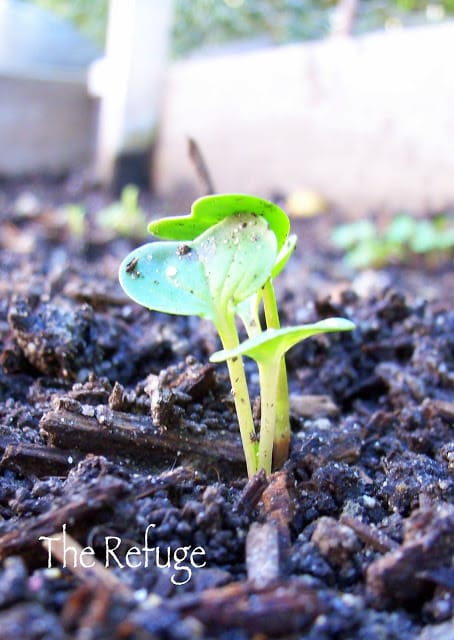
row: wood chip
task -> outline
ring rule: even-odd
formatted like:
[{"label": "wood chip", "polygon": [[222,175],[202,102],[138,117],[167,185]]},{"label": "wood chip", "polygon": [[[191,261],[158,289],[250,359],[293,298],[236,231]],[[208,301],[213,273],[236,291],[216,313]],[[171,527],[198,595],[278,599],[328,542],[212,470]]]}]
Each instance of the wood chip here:
[{"label": "wood chip", "polygon": [[[93,556],[90,557],[90,567],[84,566],[80,559],[83,559],[84,548],[66,531],[66,522],[63,525],[63,531],[58,530],[51,534],[52,541],[49,549],[49,542],[45,540],[42,541],[43,548],[65,566],[83,582],[87,582],[92,584],[99,590],[109,591],[113,593],[118,593],[126,597],[132,597],[133,593],[126,584],[121,581],[113,571],[109,571],[102,563]],[[71,551],[71,562],[66,563],[66,552]]]},{"label": "wood chip", "polygon": [[98,481],[97,485],[86,488],[78,495],[68,500],[66,504],[34,518],[22,519],[15,530],[0,537],[0,561],[11,555],[34,549],[39,545],[39,536],[48,536],[62,528],[63,524],[71,522],[73,526],[82,521],[89,520],[97,512],[116,502],[121,495],[126,493],[126,484],[119,480],[106,476]]},{"label": "wood chip", "polygon": [[267,522],[263,523],[253,522],[249,530],[246,541],[246,562],[248,578],[256,588],[264,588],[276,581],[280,575],[280,564],[279,541],[278,530],[275,524]]},{"label": "wood chip", "polygon": [[262,495],[261,508],[261,517],[266,521],[262,524],[254,523],[249,530],[246,547],[246,560],[249,581],[258,586],[263,587],[275,581],[285,573],[287,559],[290,546],[290,534],[288,526],[292,516],[291,500],[287,488],[287,476],[285,471],[280,471],[270,476],[269,483]]},{"label": "wood chip", "polygon": [[189,453],[209,459],[244,465],[244,458],[239,440],[218,432],[209,432],[201,436],[183,428],[168,429],[156,427],[149,416],[122,413],[114,411],[103,405],[95,408],[95,416],[87,416],[65,408],[45,414],[40,423],[41,431],[51,445],[65,449],[71,449],[105,455],[113,454],[141,461],[150,462],[154,461],[165,462],[173,461],[176,455]]},{"label": "wood chip", "polygon": [[234,583],[222,588],[205,590],[201,595],[181,597],[171,601],[170,606],[185,615],[191,615],[204,624],[208,630],[217,630],[225,628],[238,628],[254,634],[263,633],[279,636],[306,629],[325,608],[317,593],[298,580],[286,582],[280,581],[264,589],[257,589],[248,582]]},{"label": "wood chip", "polygon": [[249,513],[256,507],[262,495],[264,490],[268,484],[268,480],[265,471],[262,469],[254,475],[247,483],[240,496],[236,506],[236,511],[240,513]]},{"label": "wood chip", "polygon": [[0,463],[0,468],[7,468],[23,474],[31,474],[38,477],[55,476],[62,476],[66,475],[70,468],[76,464],[80,459],[80,454],[72,454],[67,451],[37,444],[9,444],[6,448]]},{"label": "wood chip", "polygon": [[375,529],[369,525],[356,518],[344,515],[342,515],[340,519],[341,523],[351,528],[362,542],[371,548],[383,553],[389,552],[398,548],[399,544],[382,532]]},{"label": "wood chip", "polygon": [[331,417],[335,417],[340,414],[340,410],[328,395],[301,395],[291,394],[289,399],[291,411],[301,417],[307,418],[322,417],[326,416]]}]

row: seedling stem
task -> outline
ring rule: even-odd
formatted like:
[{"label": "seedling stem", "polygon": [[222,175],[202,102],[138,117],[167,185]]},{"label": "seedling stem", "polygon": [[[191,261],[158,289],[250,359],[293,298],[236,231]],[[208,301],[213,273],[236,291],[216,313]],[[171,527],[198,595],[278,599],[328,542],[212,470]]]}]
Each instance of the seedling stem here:
[{"label": "seedling stem", "polygon": [[[285,356],[282,356],[279,363],[278,372],[276,383],[275,418],[274,445],[273,453],[274,461],[276,467],[280,468],[288,457],[291,431],[290,432],[288,386]],[[267,328],[280,329],[280,323],[275,292],[270,278],[265,284],[263,291],[263,299],[265,316]],[[271,365],[267,364],[260,367],[268,367]]]},{"label": "seedling stem", "polygon": [[[250,478],[257,472],[257,459],[255,443],[251,440],[251,436],[255,431],[248,389],[245,374],[243,361],[242,357],[238,357],[227,360],[228,369],[239,426],[241,438],[245,456],[248,475]],[[224,349],[231,349],[239,346],[239,339],[234,316],[228,313],[216,322],[216,327],[220,337]]]}]

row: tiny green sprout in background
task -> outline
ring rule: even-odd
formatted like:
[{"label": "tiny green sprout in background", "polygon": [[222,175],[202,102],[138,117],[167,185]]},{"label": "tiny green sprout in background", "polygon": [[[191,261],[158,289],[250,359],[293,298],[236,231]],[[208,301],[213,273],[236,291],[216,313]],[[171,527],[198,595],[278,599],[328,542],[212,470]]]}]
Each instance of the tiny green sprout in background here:
[{"label": "tiny green sprout in background", "polygon": [[98,226],[104,229],[111,230],[120,236],[138,238],[143,237],[147,227],[146,217],[139,205],[139,189],[134,185],[131,184],[124,187],[121,193],[120,200],[97,212],[96,217],[96,222]]},{"label": "tiny green sprout in background", "polygon": [[332,239],[335,245],[345,251],[345,261],[347,265],[354,268],[379,267],[391,262],[405,263],[411,260],[415,255],[446,257],[454,248],[454,221],[445,214],[439,214],[431,218],[417,218],[405,212],[394,217],[382,231],[371,220],[361,220],[337,226],[333,232]]},{"label": "tiny green sprout in background", "polygon": [[[223,349],[210,357],[213,362],[226,361],[229,372],[248,474],[251,478],[261,468],[269,475],[273,464],[279,468],[288,456],[290,435],[287,375],[284,356],[287,350],[302,340],[316,334],[354,329],[353,322],[339,318],[331,318],[312,325],[280,328],[279,315],[272,281],[285,266],[296,245],[296,236],[289,235],[290,222],[284,211],[272,203],[253,196],[238,194],[224,194],[200,198],[193,204],[190,215],[155,220],[148,226],[151,233],[162,239],[135,249],[122,262],[119,273],[120,283],[127,294],[138,303],[152,310],[181,315],[197,315],[211,320],[217,329]],[[259,443],[256,442],[251,405],[242,356],[249,356],[258,363],[262,409]],[[237,327],[237,319],[241,320],[249,337],[240,344]],[[263,304],[266,328],[262,329],[259,311]]]},{"label": "tiny green sprout in background", "polygon": [[86,222],[86,210],[82,205],[76,204],[67,204],[62,207],[62,212],[64,216],[70,233],[72,237],[78,240],[82,240],[85,234]]}]

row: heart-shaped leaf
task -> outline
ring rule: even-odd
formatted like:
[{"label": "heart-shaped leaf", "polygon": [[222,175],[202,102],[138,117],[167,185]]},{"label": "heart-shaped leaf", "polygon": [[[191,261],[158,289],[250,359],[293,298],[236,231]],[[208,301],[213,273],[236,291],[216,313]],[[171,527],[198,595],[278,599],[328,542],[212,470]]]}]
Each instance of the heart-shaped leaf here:
[{"label": "heart-shaped leaf", "polygon": [[212,319],[214,315],[214,309],[209,287],[203,267],[191,242],[184,244],[173,242],[156,242],[144,245],[131,252],[121,264],[119,274],[120,283],[125,292],[137,303],[150,309],[172,314],[185,315],[196,315]]},{"label": "heart-shaped leaf", "polygon": [[269,228],[265,219],[254,215],[241,213],[228,217],[194,240],[194,244],[208,280],[212,297],[218,310],[234,312],[238,304],[252,295],[263,285],[270,276],[277,254],[275,234]]},{"label": "heart-shaped leaf", "polygon": [[169,217],[159,219],[150,223],[148,227],[149,232],[159,238],[184,241],[193,240],[212,226],[227,217],[241,213],[249,213],[265,218],[276,237],[278,252],[283,247],[289,232],[290,224],[287,214],[279,207],[273,203],[257,197],[243,194],[222,194],[218,195],[212,195],[200,198],[193,203],[190,215]]},{"label": "heart-shaped leaf", "polygon": [[277,254],[275,236],[264,219],[251,214],[239,214],[223,220],[192,241],[183,244],[178,242],[162,242],[150,243],[138,248],[128,255],[120,267],[120,284],[131,298],[145,307],[167,313],[185,315],[197,315],[209,318],[217,324],[224,313],[234,313],[237,304],[249,297],[262,286],[270,276]]},{"label": "heart-shaped leaf", "polygon": [[280,358],[291,348],[301,341],[315,335],[331,332],[354,330],[355,326],[351,321],[341,318],[329,318],[313,324],[277,329],[269,329],[260,334],[246,340],[233,349],[215,352],[209,359],[213,362],[221,362],[231,358],[245,355],[261,363],[279,362]]},{"label": "heart-shaped leaf", "polygon": [[296,247],[297,242],[297,238],[296,234],[292,234],[288,236],[284,244],[280,250],[277,256],[276,261],[273,267],[272,274],[273,279],[278,276],[285,267],[289,259],[293,253]]}]

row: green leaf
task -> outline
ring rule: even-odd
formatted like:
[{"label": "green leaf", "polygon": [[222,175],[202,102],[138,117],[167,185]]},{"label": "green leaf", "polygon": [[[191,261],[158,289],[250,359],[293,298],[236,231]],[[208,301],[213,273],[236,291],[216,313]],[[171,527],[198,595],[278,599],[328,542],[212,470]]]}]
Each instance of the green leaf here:
[{"label": "green leaf", "polygon": [[276,259],[277,252],[275,235],[268,227],[266,220],[255,215],[242,213],[228,217],[197,238],[194,242],[200,260],[204,267],[212,297],[218,309],[228,309],[232,311],[242,301],[254,294],[269,278]]},{"label": "green leaf", "polygon": [[[380,266],[386,263],[389,258],[396,253],[398,256],[399,247],[396,249],[379,238],[364,241],[353,247],[348,251],[345,257],[345,263],[350,267],[357,269],[365,268],[371,266]],[[399,250],[403,251],[402,246]]]},{"label": "green leaf", "polygon": [[292,234],[288,236],[283,246],[280,250],[277,256],[275,264],[272,271],[272,277],[273,279],[278,276],[285,267],[289,259],[293,253],[296,247],[297,242],[297,238],[296,234]]},{"label": "green leaf", "polygon": [[359,220],[354,222],[338,225],[334,230],[332,234],[332,240],[335,245],[343,249],[348,249],[364,241],[374,239],[377,234],[376,228],[370,220]]},{"label": "green leaf", "polygon": [[[246,328],[249,335],[260,330],[259,313],[259,308],[263,295],[263,290],[261,289],[248,299],[241,302],[237,307],[237,312]],[[287,239],[283,247],[277,256],[273,267],[271,276],[273,279],[278,276],[285,266],[296,247],[297,239],[296,235],[292,233]]]},{"label": "green leaf", "polygon": [[119,276],[121,286],[130,297],[138,303],[148,308],[167,313],[183,315],[197,315],[209,318],[217,324],[218,319],[227,312],[234,312],[237,304],[254,294],[270,276],[276,257],[276,238],[264,219],[250,214],[240,214],[225,219],[192,241],[184,242],[156,242],[142,246],[130,253],[121,264]]},{"label": "green leaf", "polygon": [[259,309],[262,297],[262,289],[237,305],[236,312],[246,329],[246,331],[249,337],[261,331],[261,327],[259,315]]},{"label": "green leaf", "polygon": [[416,222],[412,216],[407,214],[400,214],[393,219],[387,228],[384,236],[384,240],[393,244],[404,244],[408,243],[415,232]]},{"label": "green leaf", "polygon": [[423,219],[418,221],[415,227],[414,233],[411,239],[410,244],[411,250],[416,253],[429,253],[439,248],[440,239],[443,237],[443,232],[440,232],[435,226],[432,221]]},{"label": "green leaf", "polygon": [[269,329],[258,335],[246,340],[235,348],[216,352],[210,357],[210,362],[220,362],[243,355],[248,356],[260,363],[278,362],[281,357],[291,348],[301,341],[315,335],[332,332],[354,330],[355,324],[346,319],[333,317],[311,324],[279,329]]},{"label": "green leaf", "polygon": [[279,207],[273,203],[257,197],[243,194],[222,194],[218,195],[212,195],[200,198],[193,203],[190,215],[169,217],[159,219],[150,223],[148,227],[149,232],[159,238],[173,240],[193,240],[212,226],[227,217],[241,213],[249,213],[265,218],[276,237],[278,252],[283,247],[289,233],[290,223],[287,214]]},{"label": "green leaf", "polygon": [[144,245],[131,252],[121,264],[119,274],[120,284],[129,297],[139,304],[153,310],[171,314],[186,315],[196,315],[213,319],[215,313],[209,287],[204,270],[192,243],[183,244],[175,242],[157,242]]},{"label": "green leaf", "polygon": [[96,214],[96,224],[102,228],[112,230],[122,236],[127,237],[144,237],[147,226],[145,215],[139,204],[139,191],[137,187],[131,184],[124,187],[122,191],[120,201],[115,202],[103,209],[99,210]]}]

